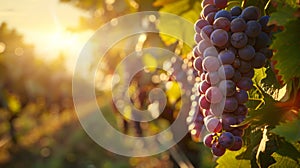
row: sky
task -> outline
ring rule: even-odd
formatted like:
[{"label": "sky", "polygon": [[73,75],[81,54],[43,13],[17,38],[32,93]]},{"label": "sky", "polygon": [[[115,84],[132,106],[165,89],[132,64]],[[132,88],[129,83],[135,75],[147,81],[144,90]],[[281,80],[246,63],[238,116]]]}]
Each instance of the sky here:
[{"label": "sky", "polygon": [[23,35],[26,43],[34,45],[38,57],[44,57],[41,59],[49,60],[53,59],[59,55],[59,53],[64,52],[66,59],[66,67],[72,72],[80,52],[84,45],[92,35],[93,31],[88,31],[80,33],[74,33],[67,31],[67,27],[75,27],[78,25],[80,16],[86,15],[88,14],[68,4],[63,3],[59,3],[59,0],[0,0],[0,23],[7,22],[9,28],[14,28]]}]

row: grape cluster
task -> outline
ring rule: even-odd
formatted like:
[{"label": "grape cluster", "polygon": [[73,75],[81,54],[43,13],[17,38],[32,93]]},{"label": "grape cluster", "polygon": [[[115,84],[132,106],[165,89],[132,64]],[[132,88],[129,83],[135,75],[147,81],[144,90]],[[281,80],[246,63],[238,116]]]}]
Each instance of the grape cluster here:
[{"label": "grape cluster", "polygon": [[198,95],[193,99],[198,101],[197,107],[194,111],[194,121],[189,123],[192,136],[194,140],[198,141],[202,136],[204,126],[208,132],[203,139],[204,144],[211,149],[212,153],[216,156],[222,156],[227,149],[234,151],[241,149],[243,142],[242,137],[247,126],[236,126],[243,122],[248,112],[248,110],[245,104],[248,100],[248,96],[247,92],[252,88],[253,84],[251,79],[254,75],[254,69],[265,66],[267,59],[272,56],[272,51],[268,47],[271,41],[270,34],[270,29],[267,25],[269,18],[268,16],[260,16],[260,10],[254,6],[250,6],[243,9],[237,5],[229,10],[224,10],[227,6],[227,0],[203,0],[202,5],[203,9],[199,18],[194,25],[195,33],[194,39],[197,44],[193,49],[194,60],[193,65],[194,69],[198,72],[199,82],[196,84],[198,88]]}]

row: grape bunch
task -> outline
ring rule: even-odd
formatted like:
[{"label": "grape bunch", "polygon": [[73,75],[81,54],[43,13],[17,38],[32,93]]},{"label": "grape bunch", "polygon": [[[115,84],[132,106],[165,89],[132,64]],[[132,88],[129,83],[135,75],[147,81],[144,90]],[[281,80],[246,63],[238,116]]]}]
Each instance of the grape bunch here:
[{"label": "grape bunch", "polygon": [[[194,25],[195,33],[194,39],[197,44],[193,49],[193,55],[194,59],[193,66],[197,73],[199,80],[196,84],[198,93],[192,100],[198,101],[191,112],[194,116],[194,120],[189,122],[189,129],[194,140],[199,141],[203,138],[203,142],[207,147],[211,148],[212,153],[216,156],[221,156],[225,153],[226,149],[234,151],[240,150],[243,144],[242,136],[247,125],[240,126],[239,124],[245,120],[248,110],[245,104],[248,100],[248,92],[253,86],[252,79],[254,75],[254,69],[264,67],[267,61],[267,59],[271,57],[273,52],[268,47],[271,42],[271,32],[270,28],[267,24],[269,20],[269,16],[261,16],[259,8],[253,6],[249,6],[243,9],[237,5],[229,10],[224,10],[227,6],[227,0],[202,0],[202,6],[203,8],[199,18]],[[207,132],[204,138],[205,131]]]}]

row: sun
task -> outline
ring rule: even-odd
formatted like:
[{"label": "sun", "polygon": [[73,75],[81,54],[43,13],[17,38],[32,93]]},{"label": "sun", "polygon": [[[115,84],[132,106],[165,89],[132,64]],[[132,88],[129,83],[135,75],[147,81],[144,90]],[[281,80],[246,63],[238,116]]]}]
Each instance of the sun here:
[{"label": "sun", "polygon": [[49,33],[49,42],[50,48],[51,48],[58,51],[69,52],[67,51],[71,48],[69,47],[77,47],[77,44],[78,46],[80,42],[79,41],[77,35],[71,32],[61,29],[57,30],[55,32]]},{"label": "sun", "polygon": [[57,29],[54,31],[48,31],[48,32],[44,34],[43,39],[42,39],[40,44],[38,44],[39,47],[45,57],[43,58],[51,60],[62,54],[66,60],[65,64],[68,70],[73,71],[74,68],[78,57],[86,42],[90,36],[90,34],[84,33],[76,33],[70,32],[64,29]]}]

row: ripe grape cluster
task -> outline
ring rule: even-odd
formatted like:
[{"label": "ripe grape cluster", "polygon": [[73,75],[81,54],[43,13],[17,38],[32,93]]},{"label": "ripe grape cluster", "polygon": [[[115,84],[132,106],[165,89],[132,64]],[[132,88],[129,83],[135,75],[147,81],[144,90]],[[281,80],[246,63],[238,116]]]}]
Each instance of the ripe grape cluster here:
[{"label": "ripe grape cluster", "polygon": [[224,10],[227,6],[227,0],[203,0],[202,5],[203,9],[199,18],[194,25],[195,33],[194,39],[197,44],[193,49],[194,60],[193,65],[194,69],[198,72],[199,82],[196,84],[198,88],[198,95],[193,99],[198,101],[196,110],[194,108],[194,121],[189,123],[189,128],[194,140],[201,141],[204,126],[208,132],[203,139],[203,143],[211,149],[212,153],[216,156],[221,156],[225,153],[226,149],[234,151],[241,149],[243,142],[242,137],[247,126],[243,126],[237,125],[243,122],[248,112],[248,110],[245,104],[248,100],[248,92],[253,86],[252,80],[255,68],[262,68],[266,63],[267,59],[272,56],[272,51],[268,47],[271,41],[270,34],[270,29],[267,25],[269,18],[268,16],[260,16],[260,10],[254,6],[250,6],[243,9],[237,5],[229,10]]}]

